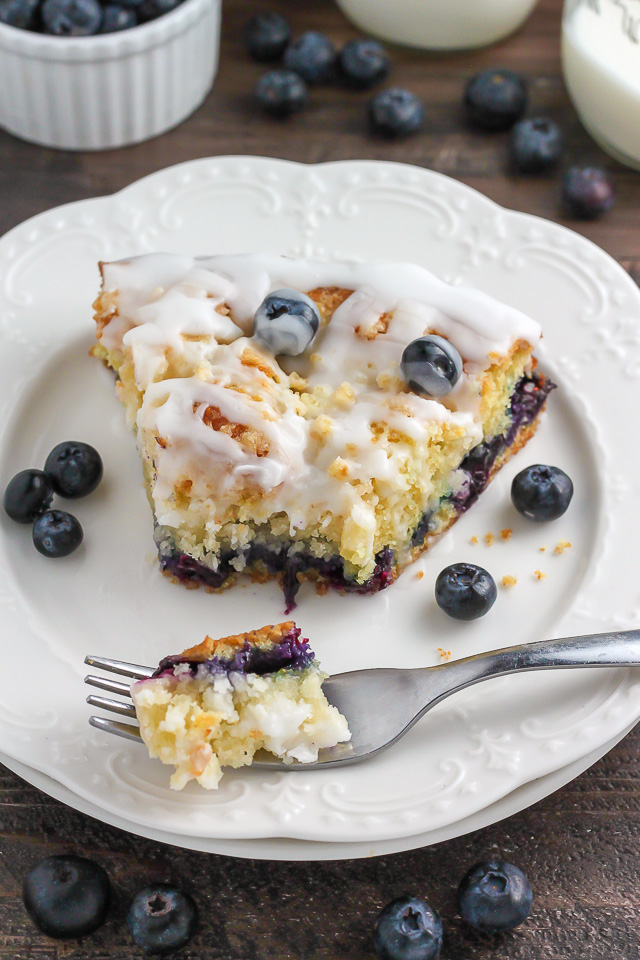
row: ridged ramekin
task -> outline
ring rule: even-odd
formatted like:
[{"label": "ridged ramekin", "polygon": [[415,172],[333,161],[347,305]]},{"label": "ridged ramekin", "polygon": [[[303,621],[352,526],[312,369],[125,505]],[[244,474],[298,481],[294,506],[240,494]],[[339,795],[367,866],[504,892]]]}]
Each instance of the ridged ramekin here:
[{"label": "ridged ramekin", "polygon": [[174,127],[196,109],[211,88],[217,66],[219,49],[221,0],[185,0],[178,8],[154,21],[121,32],[88,37],[60,38],[18,29],[0,23],[0,125],[15,136],[46,146],[74,150],[96,150],[113,148],[146,140]]}]

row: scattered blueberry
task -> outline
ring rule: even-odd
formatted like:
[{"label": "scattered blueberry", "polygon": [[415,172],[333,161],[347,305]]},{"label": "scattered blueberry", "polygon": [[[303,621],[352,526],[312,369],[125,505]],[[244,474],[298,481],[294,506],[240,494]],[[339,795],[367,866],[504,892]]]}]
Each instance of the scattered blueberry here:
[{"label": "scattered blueberry", "polygon": [[388,904],[377,917],[374,927],[374,948],[377,955],[383,960],[436,960],[442,948],[443,932],[441,920],[437,913],[423,900],[408,896],[403,896]]},{"label": "scattered blueberry", "polygon": [[562,193],[564,205],[569,214],[580,219],[593,219],[608,211],[615,203],[615,189],[613,180],[609,173],[604,170],[593,167],[581,167],[573,166],[565,173],[562,188]]},{"label": "scattered blueberry", "polygon": [[178,949],[188,943],[196,931],[198,916],[196,904],[189,895],[167,884],[144,888],[136,895],[129,909],[127,920],[130,932],[136,944],[147,954],[166,954]]},{"label": "scattered blueberry", "polygon": [[120,5],[112,4],[106,4],[104,7],[104,16],[100,32],[101,34],[117,32],[137,26],[137,17],[133,8],[126,8]]},{"label": "scattered blueberry", "polygon": [[469,870],[461,882],[458,891],[458,905],[460,913],[464,920],[478,930],[488,933],[497,933],[513,929],[527,919],[531,911],[533,895],[528,879],[520,869],[506,862],[489,861],[477,864]]},{"label": "scattered blueberry", "polygon": [[76,550],[83,541],[83,529],[76,517],[64,511],[56,510],[46,510],[34,523],[32,535],[33,542],[37,550],[43,555],[50,558],[59,558],[67,556]]},{"label": "scattered blueberry", "polygon": [[275,355],[298,356],[309,347],[320,327],[320,315],[316,304],[307,296],[295,290],[284,288],[275,291],[266,297],[256,313],[254,320],[254,338]]},{"label": "scattered blueberry", "polygon": [[291,43],[287,48],[284,55],[284,67],[295,72],[310,84],[317,84],[325,82],[332,78],[336,59],[336,51],[331,41],[326,35],[316,31],[307,31]]},{"label": "scattered blueberry", "polygon": [[93,932],[103,924],[106,918],[109,905],[111,888],[107,874],[102,867],[90,860],[75,856],[50,856],[32,869],[24,881],[22,895],[26,911],[39,929],[48,936],[59,939],[78,938]]},{"label": "scattered blueberry", "polygon": [[10,518],[20,523],[31,523],[47,510],[53,498],[53,487],[51,481],[43,471],[31,469],[21,471],[12,478],[6,488],[3,501],[4,509]]},{"label": "scattered blueberry", "polygon": [[0,0],[0,22],[17,28],[26,29],[33,29],[37,21],[37,14],[40,0]]},{"label": "scattered blueberry", "polygon": [[408,90],[401,88],[391,88],[374,95],[369,103],[369,118],[371,126],[375,132],[387,138],[394,138],[407,136],[417,131],[422,127],[424,120],[424,106],[420,98]]},{"label": "scattered blueberry", "polygon": [[534,464],[518,473],[512,482],[511,497],[513,504],[518,512],[529,519],[538,522],[555,520],[565,513],[573,496],[573,483],[567,474],[559,468],[541,464]]},{"label": "scattered blueberry", "polygon": [[257,13],[250,19],[243,30],[243,38],[246,49],[252,58],[260,62],[268,62],[280,59],[284,52],[291,38],[291,31],[288,21],[278,13],[272,12]]},{"label": "scattered blueberry", "polygon": [[436,579],[435,592],[436,602],[443,611],[454,619],[470,621],[485,615],[491,608],[496,600],[497,592],[495,581],[489,572],[476,564],[460,562],[451,565],[442,570]]},{"label": "scattered blueberry", "polygon": [[468,118],[475,126],[488,131],[501,131],[511,128],[523,115],[527,105],[527,89],[523,78],[518,74],[509,70],[491,70],[479,72],[471,78],[466,87],[464,97],[464,106]]},{"label": "scattered blueberry", "polygon": [[137,9],[140,21],[147,21],[156,19],[174,10],[183,0],[143,0]]},{"label": "scattered blueberry", "polygon": [[463,369],[463,361],[457,349],[446,339],[436,335],[426,335],[409,343],[403,353],[401,363],[402,374],[409,387],[416,392],[434,398],[442,397],[451,391],[461,376]]},{"label": "scattered blueberry", "polygon": [[260,77],[255,89],[255,94],[260,105],[267,113],[277,117],[286,117],[304,108],[308,99],[308,88],[306,82],[296,73],[290,70],[273,70]]},{"label": "scattered blueberry", "polygon": [[384,79],[388,75],[390,67],[389,59],[383,46],[375,40],[365,39],[356,39],[346,43],[338,55],[338,66],[340,77],[344,80],[345,84],[355,89],[368,89]]},{"label": "scattered blueberry", "polygon": [[103,475],[103,465],[99,453],[91,445],[77,441],[64,441],[52,449],[45,462],[44,471],[51,481],[55,491],[61,496],[74,499],[85,496],[90,493],[98,486]]},{"label": "scattered blueberry", "polygon": [[559,161],[563,148],[563,139],[562,132],[559,126],[551,120],[543,117],[522,120],[515,124],[511,132],[510,149],[511,160],[514,167],[521,173],[541,173],[551,168]]},{"label": "scattered blueberry", "polygon": [[98,0],[44,0],[41,10],[45,33],[61,36],[84,36],[96,34],[100,29],[103,17],[103,10]]}]

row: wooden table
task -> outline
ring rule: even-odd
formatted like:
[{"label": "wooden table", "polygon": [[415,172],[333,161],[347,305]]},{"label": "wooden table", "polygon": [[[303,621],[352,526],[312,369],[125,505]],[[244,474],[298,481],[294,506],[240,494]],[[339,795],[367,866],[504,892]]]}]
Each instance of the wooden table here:
[{"label": "wooden table", "polygon": [[[370,957],[370,927],[379,908],[407,889],[426,897],[443,915],[446,926],[445,960],[484,958],[527,960],[637,960],[640,899],[637,865],[640,854],[640,780],[636,761],[640,735],[637,731],[574,783],[508,821],[466,837],[415,852],[367,860],[326,863],[265,863],[179,851],[127,835],[64,807],[0,767],[0,960],[75,958],[122,960],[142,954],[131,947],[123,921],[129,897],[145,883],[169,880],[192,890],[202,907],[202,932],[182,956],[207,960],[361,960]],[[365,94],[343,94],[327,87],[314,91],[312,108],[289,124],[266,121],[255,111],[250,92],[261,68],[247,61],[238,36],[246,18],[264,5],[257,0],[226,0],[222,62],[215,90],[196,114],[179,128],[150,143],[118,151],[94,154],[63,153],[31,146],[0,133],[0,232],[54,205],[111,192],[166,165],[214,154],[261,154],[312,162],[348,158],[384,158],[429,167],[463,180],[506,206],[560,220],[557,177],[530,179],[507,176],[505,139],[467,131],[461,121],[459,104],[465,78],[481,67],[501,65],[523,71],[531,80],[532,110],[557,118],[567,131],[567,161],[605,165],[615,173],[619,190],[618,206],[603,220],[577,227],[640,277],[640,177],[608,160],[583,131],[564,90],[559,63],[560,0],[544,0],[520,34],[489,50],[436,57],[394,50],[394,81],[420,93],[427,103],[427,132],[396,145],[369,138],[364,120]],[[95,858],[107,868],[115,884],[116,902],[110,920],[99,933],[79,943],[55,943],[38,934],[22,912],[20,889],[26,871],[44,856],[70,850]],[[465,932],[455,914],[453,892],[465,868],[478,859],[499,855],[516,863],[528,872],[535,892],[534,916],[522,929],[494,942]],[[319,27],[339,42],[356,35],[330,0],[272,0],[268,6],[290,15],[296,31]]]}]

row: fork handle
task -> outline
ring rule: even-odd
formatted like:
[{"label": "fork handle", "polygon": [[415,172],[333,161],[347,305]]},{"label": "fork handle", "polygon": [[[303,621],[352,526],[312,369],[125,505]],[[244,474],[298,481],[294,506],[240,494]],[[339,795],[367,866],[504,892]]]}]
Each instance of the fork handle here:
[{"label": "fork handle", "polygon": [[507,674],[527,672],[538,669],[555,669],[585,667],[640,666],[640,630],[632,630],[573,637],[525,644],[480,654],[430,669],[430,682],[432,691],[434,675],[441,674],[442,692],[435,700],[443,699],[451,693],[456,692],[483,680]]}]

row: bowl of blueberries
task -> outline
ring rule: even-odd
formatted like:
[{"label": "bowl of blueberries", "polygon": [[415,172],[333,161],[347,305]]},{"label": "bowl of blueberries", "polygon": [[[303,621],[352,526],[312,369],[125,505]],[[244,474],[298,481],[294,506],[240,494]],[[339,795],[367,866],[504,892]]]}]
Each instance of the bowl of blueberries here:
[{"label": "bowl of blueberries", "polygon": [[0,0],[0,127],[23,139],[50,147],[75,150],[109,149],[147,140],[175,126],[195,110],[212,87],[218,60],[221,0]]}]

